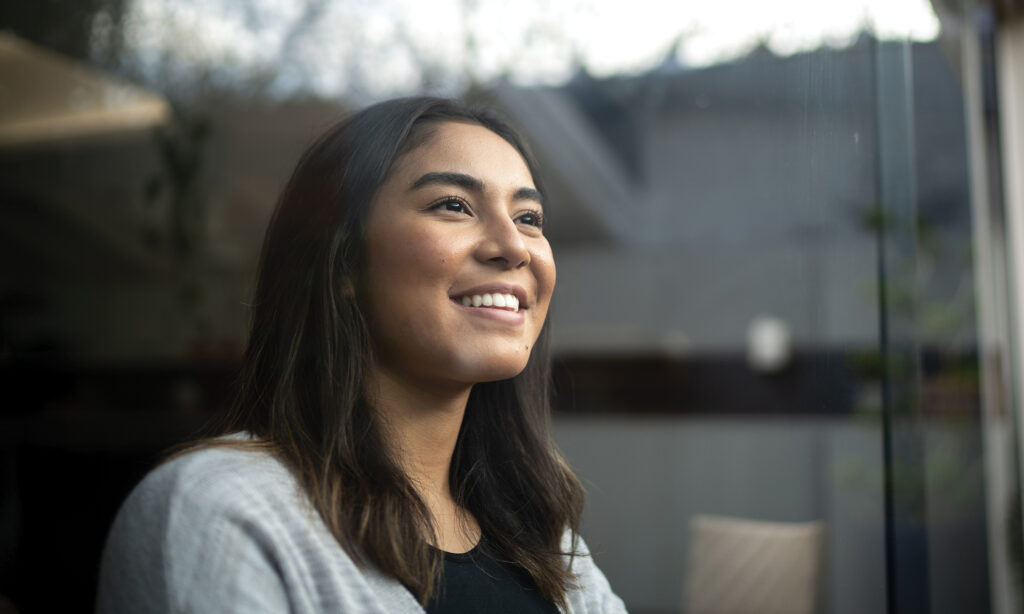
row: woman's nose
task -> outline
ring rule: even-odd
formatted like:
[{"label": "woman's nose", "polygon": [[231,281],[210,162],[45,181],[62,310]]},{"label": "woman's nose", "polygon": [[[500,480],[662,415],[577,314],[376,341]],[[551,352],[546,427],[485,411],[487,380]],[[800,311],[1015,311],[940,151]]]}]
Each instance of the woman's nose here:
[{"label": "woman's nose", "polygon": [[526,266],[530,261],[530,252],[522,234],[516,224],[510,217],[496,217],[483,225],[484,234],[476,251],[477,258],[480,262],[501,264],[503,268],[516,269]]}]

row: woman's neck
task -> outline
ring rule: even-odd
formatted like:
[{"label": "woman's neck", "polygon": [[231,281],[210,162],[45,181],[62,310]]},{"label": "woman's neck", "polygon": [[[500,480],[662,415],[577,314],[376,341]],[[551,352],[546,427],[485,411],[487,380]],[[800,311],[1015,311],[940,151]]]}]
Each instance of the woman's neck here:
[{"label": "woman's neck", "polygon": [[479,538],[479,530],[473,517],[457,505],[451,492],[449,478],[451,463],[472,385],[444,389],[430,388],[398,379],[385,372],[377,372],[370,394],[371,402],[383,420],[388,439],[403,469],[432,516],[437,540],[436,547],[449,552],[461,552],[471,549]]}]

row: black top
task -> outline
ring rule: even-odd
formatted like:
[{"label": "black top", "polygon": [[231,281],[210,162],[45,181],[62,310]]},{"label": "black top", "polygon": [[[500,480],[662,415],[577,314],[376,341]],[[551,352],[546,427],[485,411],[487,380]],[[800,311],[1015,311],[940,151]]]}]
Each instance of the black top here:
[{"label": "black top", "polygon": [[428,614],[458,614],[477,613],[500,614],[558,614],[558,609],[540,594],[533,580],[523,568],[517,565],[498,561],[488,553],[481,540],[472,550],[464,554],[444,553],[443,579],[437,591],[425,608]]}]

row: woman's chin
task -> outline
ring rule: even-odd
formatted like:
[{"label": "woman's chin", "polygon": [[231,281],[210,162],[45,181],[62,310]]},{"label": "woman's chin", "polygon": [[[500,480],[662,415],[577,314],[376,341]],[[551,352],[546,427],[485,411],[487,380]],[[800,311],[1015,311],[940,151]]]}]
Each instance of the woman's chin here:
[{"label": "woman's chin", "polygon": [[525,360],[521,358],[497,359],[492,358],[484,363],[476,362],[467,371],[465,380],[474,383],[480,383],[498,381],[510,379],[520,374],[525,369],[528,359],[528,355]]}]

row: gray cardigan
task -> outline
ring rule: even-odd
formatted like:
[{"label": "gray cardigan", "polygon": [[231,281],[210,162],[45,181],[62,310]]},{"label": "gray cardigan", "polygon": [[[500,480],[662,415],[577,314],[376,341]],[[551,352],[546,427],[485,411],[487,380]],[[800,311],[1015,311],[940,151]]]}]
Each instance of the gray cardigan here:
[{"label": "gray cardigan", "polygon": [[[265,452],[215,448],[190,452],[158,467],[139,484],[122,506],[110,532],[101,564],[97,608],[99,613],[134,614],[226,612],[265,613],[423,614],[423,609],[400,583],[375,569],[356,565],[339,545],[301,492],[290,472],[276,458]],[[579,587],[568,592],[568,614],[625,613],[625,608],[589,555],[577,557],[573,560],[573,571],[579,575]]]}]

